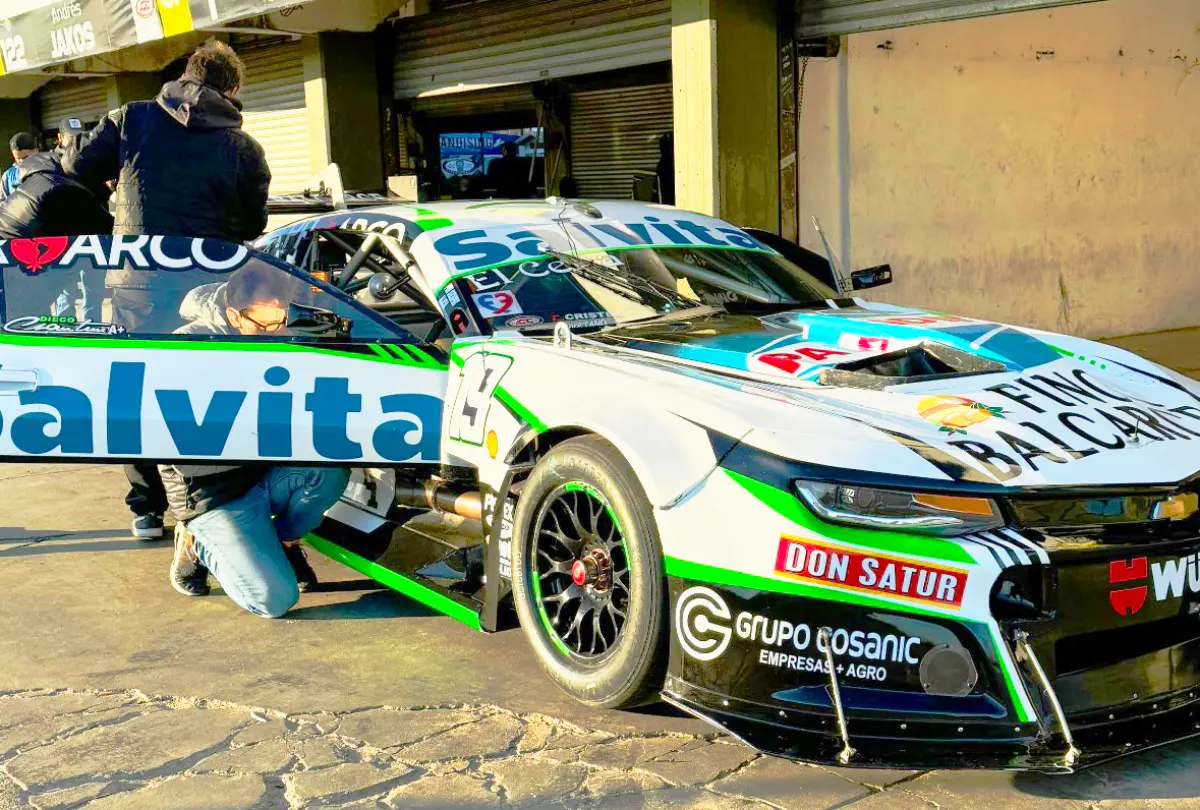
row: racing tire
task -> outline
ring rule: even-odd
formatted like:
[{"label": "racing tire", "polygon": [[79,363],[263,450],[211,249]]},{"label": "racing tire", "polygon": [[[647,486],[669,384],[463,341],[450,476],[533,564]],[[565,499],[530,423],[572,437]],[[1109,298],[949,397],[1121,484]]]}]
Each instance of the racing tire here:
[{"label": "racing tire", "polygon": [[[514,604],[524,633],[546,674],[562,689],[581,702],[600,708],[627,708],[654,701],[662,687],[669,650],[669,613],[662,551],[652,507],[633,469],[614,446],[596,435],[563,441],[540,460],[523,486],[514,517],[512,559]],[[572,563],[570,576],[565,575],[568,551],[581,561],[581,549],[574,544],[581,523],[585,535],[596,534],[586,560],[598,560],[607,544],[612,548],[607,591],[599,591],[602,581],[581,584],[576,575],[584,561]],[[582,603],[591,592],[593,610],[585,613],[581,604],[572,611],[570,598],[555,604],[574,585]],[[572,507],[582,515],[578,523],[564,517]],[[565,541],[554,534],[561,527]],[[581,612],[584,620],[572,621]]]}]

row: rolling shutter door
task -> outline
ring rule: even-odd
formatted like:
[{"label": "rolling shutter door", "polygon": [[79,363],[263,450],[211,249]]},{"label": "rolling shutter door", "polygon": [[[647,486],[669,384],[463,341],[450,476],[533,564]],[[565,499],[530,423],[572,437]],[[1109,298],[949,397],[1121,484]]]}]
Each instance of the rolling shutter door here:
[{"label": "rolling shutter door", "polygon": [[76,117],[89,126],[95,124],[109,112],[108,99],[107,79],[99,77],[82,79],[65,78],[52,81],[40,90],[41,112],[41,125],[43,129],[57,129],[63,118]]},{"label": "rolling shutter door", "polygon": [[570,128],[572,176],[577,180],[581,197],[597,199],[631,199],[633,195],[633,176],[635,171],[655,171],[659,157],[658,138],[673,129],[671,84],[578,92],[572,95]]},{"label": "rolling shutter door", "polygon": [[394,82],[396,97],[407,99],[447,93],[456,93],[668,61],[671,54],[671,17],[669,0],[495,0],[462,6],[418,17],[398,25]]},{"label": "rolling shutter door", "polygon": [[798,38],[856,33],[925,23],[1091,2],[1096,0],[799,0],[797,6]]},{"label": "rolling shutter door", "polygon": [[303,191],[308,180],[315,172],[311,164],[307,116],[306,111],[302,51],[299,43],[288,42],[264,45],[234,44],[246,65],[245,85],[238,96],[243,104],[244,128],[263,146],[272,174],[271,195]]}]

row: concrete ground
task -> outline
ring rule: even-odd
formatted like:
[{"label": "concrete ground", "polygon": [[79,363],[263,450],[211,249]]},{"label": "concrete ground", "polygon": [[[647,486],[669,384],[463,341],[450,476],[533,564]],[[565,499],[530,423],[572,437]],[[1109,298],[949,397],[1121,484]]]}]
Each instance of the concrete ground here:
[{"label": "concrete ground", "polygon": [[[326,560],[314,560],[324,584],[283,621],[265,621],[242,613],[220,594],[196,600],[179,596],[167,585],[169,543],[140,543],[128,537],[122,474],[115,467],[0,466],[0,809],[219,810],[226,808],[402,808],[450,810],[498,807],[595,808],[750,808],[888,810],[931,808],[1054,810],[1200,807],[1200,742],[1178,745],[1064,778],[982,771],[936,772],[845,770],[804,765],[760,756],[697,722],[662,708],[635,713],[590,711],[568,700],[544,678],[518,632],[478,634]],[[1131,338],[1121,344],[1186,370],[1200,365],[1190,346],[1200,347],[1200,329],[1189,333]]]}]

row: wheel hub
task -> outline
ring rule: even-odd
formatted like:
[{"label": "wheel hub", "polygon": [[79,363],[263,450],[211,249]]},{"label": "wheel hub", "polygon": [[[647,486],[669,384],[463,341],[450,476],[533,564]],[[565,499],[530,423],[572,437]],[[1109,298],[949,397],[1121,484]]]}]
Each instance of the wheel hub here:
[{"label": "wheel hub", "polygon": [[599,549],[593,549],[582,557],[574,561],[571,567],[571,578],[575,585],[589,588],[598,593],[606,592],[611,585],[611,561],[606,553]]}]

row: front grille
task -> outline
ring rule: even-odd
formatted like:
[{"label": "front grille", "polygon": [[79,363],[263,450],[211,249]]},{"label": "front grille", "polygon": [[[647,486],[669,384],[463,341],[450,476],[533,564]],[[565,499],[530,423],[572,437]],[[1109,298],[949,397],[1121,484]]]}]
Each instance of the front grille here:
[{"label": "front grille", "polygon": [[1200,638],[1200,623],[1195,616],[1181,614],[1171,618],[1060,638],[1055,645],[1055,662],[1056,676],[1061,677],[1079,672],[1101,668],[1137,658],[1150,653]]},{"label": "front grille", "polygon": [[1197,537],[1200,532],[1200,512],[1184,520],[1155,519],[1156,507],[1173,497],[1198,492],[1194,484],[1179,488],[1147,488],[1137,491],[1083,491],[1060,495],[1016,495],[1006,500],[1004,506],[1016,527],[1040,531],[1053,544],[1054,540],[1065,546],[1138,544],[1168,542]]}]

